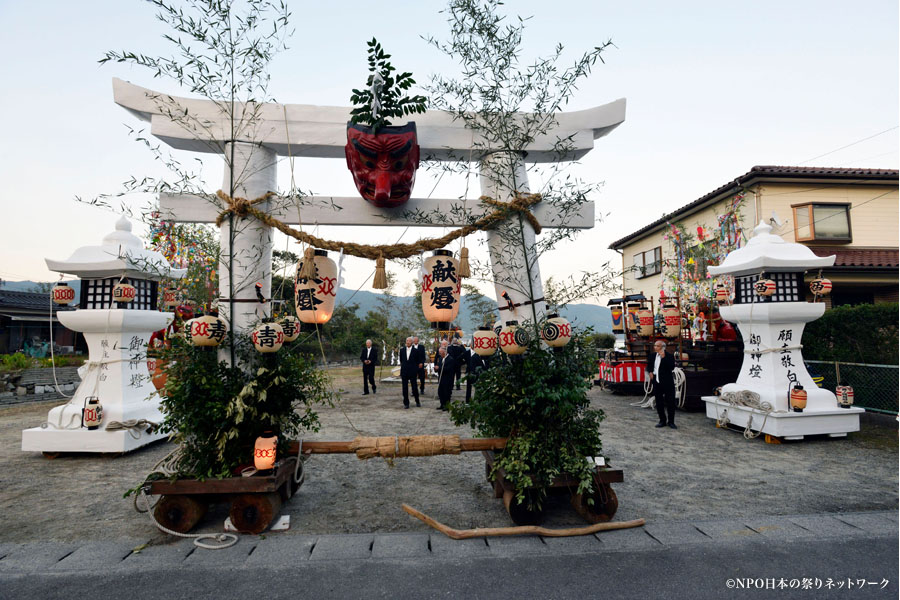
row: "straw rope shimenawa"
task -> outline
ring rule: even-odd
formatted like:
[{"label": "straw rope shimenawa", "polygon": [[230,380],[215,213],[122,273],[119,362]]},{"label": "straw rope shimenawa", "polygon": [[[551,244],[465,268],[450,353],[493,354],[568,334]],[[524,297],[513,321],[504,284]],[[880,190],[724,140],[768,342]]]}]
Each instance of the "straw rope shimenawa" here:
[{"label": "straw rope shimenawa", "polygon": [[352,442],[349,448],[362,460],[378,457],[388,459],[408,457],[436,456],[446,454],[460,454],[461,450],[460,438],[456,435],[421,435],[417,436],[356,437]]},{"label": "straw rope shimenawa", "polygon": [[483,203],[492,206],[494,210],[470,224],[454,230],[439,238],[426,238],[412,244],[370,245],[326,240],[292,228],[279,220],[254,207],[275,195],[272,191],[254,199],[233,198],[220,190],[215,194],[225,203],[225,208],[216,219],[216,225],[221,226],[228,214],[243,217],[252,216],[267,225],[277,229],[286,235],[313,247],[325,250],[338,251],[343,250],[344,254],[372,260],[408,258],[423,252],[442,248],[452,241],[478,231],[488,230],[496,226],[511,214],[518,213],[529,222],[538,234],[541,230],[541,225],[530,211],[530,207],[541,201],[541,194],[518,194],[509,202],[501,202],[486,196],[479,198]]}]

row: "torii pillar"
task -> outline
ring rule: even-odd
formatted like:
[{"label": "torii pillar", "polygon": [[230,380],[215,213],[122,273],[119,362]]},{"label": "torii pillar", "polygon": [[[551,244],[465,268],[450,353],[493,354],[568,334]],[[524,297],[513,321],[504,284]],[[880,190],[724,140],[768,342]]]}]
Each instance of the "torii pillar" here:
[{"label": "torii pillar", "polygon": [[[226,155],[224,192],[231,187],[230,173],[235,172],[235,197],[256,198],[276,188],[276,156],[332,158],[343,160],[351,108],[302,105],[261,104],[235,107],[236,118],[252,114],[247,131],[240,132],[241,141],[234,141],[230,119],[214,102],[169,96],[116,79],[112,82],[115,102],[142,120],[150,122],[150,133],[175,149]],[[220,306],[235,331],[248,331],[262,315],[255,296],[254,284],[262,283],[264,296],[271,297],[272,229],[254,220],[234,216],[232,225],[226,220],[221,231]],[[489,150],[489,146],[449,112],[429,111],[415,117],[422,160],[459,161],[461,156],[473,156],[479,159],[482,193],[498,200],[508,200],[516,193],[527,193],[528,183],[523,156]],[[522,245],[504,245],[499,232],[488,231],[488,241],[499,309],[507,308],[500,295],[506,291],[517,306],[517,317],[522,320],[540,320],[545,309],[539,266],[534,249],[535,233],[528,221],[522,219]],[[357,197],[313,197],[302,208],[302,221],[321,225],[458,226],[468,224],[461,219],[429,224],[418,223],[413,212],[440,209],[445,215],[464,213],[447,209],[462,205],[462,200],[411,198],[405,205],[391,209],[378,208]],[[625,120],[625,99],[592,108],[555,115],[556,126],[523,149],[531,163],[578,159],[594,148],[594,140],[608,134]],[[216,206],[202,197],[163,193],[160,197],[160,212],[168,221],[212,223],[218,215]],[[549,205],[534,205],[532,212],[542,227],[593,228],[594,203],[586,202],[578,214],[562,216]],[[271,215],[292,226],[299,223],[298,211],[268,208]],[[570,151],[561,158],[556,144],[559,139],[568,140]],[[480,204],[468,210],[469,217],[480,217],[486,209]],[[174,121],[171,115],[189,115],[190,123]],[[512,181],[502,173],[514,166]],[[229,279],[229,261],[233,277]]]}]

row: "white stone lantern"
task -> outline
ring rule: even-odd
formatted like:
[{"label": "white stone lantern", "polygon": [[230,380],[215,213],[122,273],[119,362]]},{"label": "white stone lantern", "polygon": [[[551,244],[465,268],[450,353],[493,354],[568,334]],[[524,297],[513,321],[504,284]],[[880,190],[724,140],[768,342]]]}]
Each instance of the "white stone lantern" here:
[{"label": "white stone lantern", "polygon": [[[756,392],[760,402],[771,406],[771,411],[736,405],[716,396],[703,396],[708,417],[718,419],[726,415],[729,423],[786,439],[802,439],[805,435],[827,434],[833,437],[844,437],[847,433],[859,430],[859,409],[839,409],[835,395],[829,390],[818,388],[807,371],[801,352],[801,339],[805,324],[823,316],[825,304],[805,302],[804,272],[834,265],[835,256],[817,258],[807,246],[786,241],[772,233],[769,225],[761,221],[747,245],[730,253],[720,265],[708,269],[713,276],[732,275],[736,278],[733,305],[720,307],[721,316],[739,327],[744,341],[744,359],[737,381],[723,386],[721,395],[744,391]],[[792,412],[789,403],[790,390],[798,383],[807,393],[807,404],[802,412]],[[776,289],[771,296],[759,296],[753,286],[761,278],[775,281]]]},{"label": "white stone lantern", "polygon": [[[160,253],[145,249],[140,239],[131,233],[131,223],[124,216],[117,221],[113,232],[104,237],[100,245],[79,248],[65,261],[45,260],[50,270],[77,276],[81,279],[79,310],[58,313],[59,321],[69,329],[84,334],[89,350],[89,359],[79,371],[82,380],[70,402],[49,410],[46,426],[23,430],[22,451],[119,453],[130,451],[166,436],[141,429],[106,429],[111,422],[123,423],[142,420],[160,424],[163,418],[147,366],[147,344],[151,334],[168,326],[174,314],[156,311],[157,285],[162,278],[181,278],[186,270],[172,268]],[[97,429],[89,430],[83,425],[81,412],[88,398],[96,398],[103,407],[102,420]],[[122,280],[137,288],[134,300],[128,303],[113,303],[112,289]]]}]

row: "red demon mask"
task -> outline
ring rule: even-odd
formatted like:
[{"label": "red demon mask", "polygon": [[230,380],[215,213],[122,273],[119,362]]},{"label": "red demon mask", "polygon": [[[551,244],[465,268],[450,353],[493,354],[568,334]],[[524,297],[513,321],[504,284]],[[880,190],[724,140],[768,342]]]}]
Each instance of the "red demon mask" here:
[{"label": "red demon mask", "polygon": [[394,207],[404,204],[410,197],[415,179],[415,173],[419,165],[419,147],[417,143],[415,123],[409,122],[405,126],[399,127],[388,126],[381,129],[377,135],[373,135],[368,127],[351,123],[347,125],[347,142],[345,149],[347,165],[353,176],[356,187],[363,198],[377,207]]}]

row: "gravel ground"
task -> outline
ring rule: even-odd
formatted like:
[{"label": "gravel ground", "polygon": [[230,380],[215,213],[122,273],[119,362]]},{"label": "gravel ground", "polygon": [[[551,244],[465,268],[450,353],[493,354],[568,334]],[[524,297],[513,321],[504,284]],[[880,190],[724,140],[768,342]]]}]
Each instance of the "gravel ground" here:
[{"label": "gravel ground", "polygon": [[[863,415],[861,431],[843,439],[814,438],[780,445],[745,439],[740,432],[718,428],[701,413],[677,413],[678,430],[655,429],[656,411],[629,406],[639,398],[608,394],[596,388],[589,392],[593,405],[604,409],[608,417],[601,426],[605,453],[613,466],[624,470],[625,482],[613,485],[620,501],[616,519],[677,520],[898,509],[898,449],[897,420],[880,415]],[[172,448],[163,441],[124,456],[68,455],[49,461],[39,454],[21,452],[21,430],[42,423],[52,403],[0,409],[0,541],[21,542],[44,540],[101,540],[142,537],[161,542],[167,538],[156,530],[147,515],[134,512],[131,500],[121,498],[124,491],[140,482],[144,474]],[[399,506],[404,502],[455,528],[506,526],[512,524],[484,477],[484,462],[479,452],[458,455],[396,460],[393,466],[382,460],[359,461],[354,455],[316,455],[306,463],[307,480],[299,492],[281,511],[292,516],[289,534],[424,531],[429,528],[405,514]],[[359,433],[369,435],[457,433],[466,438],[472,431],[454,427],[437,407],[434,385],[427,386],[422,408],[403,409],[398,385],[380,384],[377,395],[362,396],[358,391],[343,393],[340,407],[321,410],[322,431],[308,439],[349,440]],[[548,506],[546,527],[584,526],[566,500],[556,499]],[[209,512],[197,531],[219,531],[227,512],[223,505]]]}]

